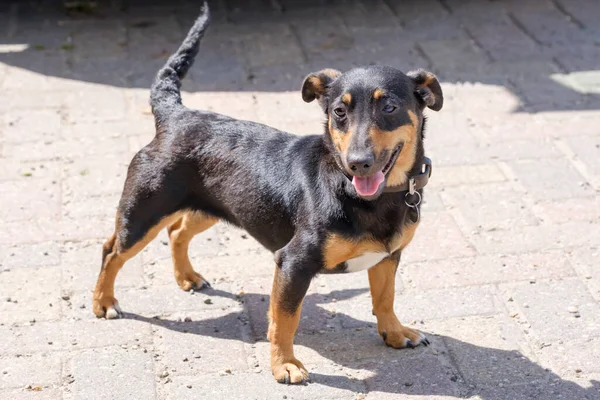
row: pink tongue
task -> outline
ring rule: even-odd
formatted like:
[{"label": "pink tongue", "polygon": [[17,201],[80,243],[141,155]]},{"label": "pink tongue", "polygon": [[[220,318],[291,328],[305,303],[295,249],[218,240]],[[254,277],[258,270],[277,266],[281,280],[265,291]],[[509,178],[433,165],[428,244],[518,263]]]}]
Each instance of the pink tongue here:
[{"label": "pink tongue", "polygon": [[377,191],[381,183],[384,181],[385,177],[382,171],[379,171],[374,174],[370,176],[366,177],[362,177],[354,176],[352,180],[352,184],[354,185],[355,189],[360,196],[370,196],[374,195]]}]

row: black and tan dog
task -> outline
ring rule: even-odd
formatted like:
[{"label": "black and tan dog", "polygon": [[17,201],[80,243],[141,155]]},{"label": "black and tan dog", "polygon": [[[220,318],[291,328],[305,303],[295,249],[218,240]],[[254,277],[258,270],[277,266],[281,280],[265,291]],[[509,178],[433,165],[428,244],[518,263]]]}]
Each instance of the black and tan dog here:
[{"label": "black and tan dog", "polygon": [[293,351],[293,341],[300,317],[302,303],[312,278],[318,273],[349,272],[367,269],[378,330],[387,345],[398,349],[429,343],[422,334],[401,324],[393,310],[395,275],[402,250],[411,240],[417,226],[422,188],[429,178],[430,166],[423,150],[424,108],[441,109],[443,100],[440,85],[433,74],[423,71],[405,74],[393,68],[375,66],[343,72],[324,70],[307,76],[302,88],[302,97],[307,103],[317,99],[327,118],[324,135],[297,137],[257,123],[237,120],[211,112],[191,110],[182,105],[179,87],[198,52],[199,42],[209,22],[208,8],[204,5],[202,12],[179,49],[159,72],[151,91],[151,103],[156,123],[156,135],[152,142],[137,153],[130,164],[117,214],[115,232],[103,246],[102,265],[93,298],[93,310],[98,317],[117,318],[121,312],[114,296],[114,278],[126,261],[138,253],[164,228],[168,229],[176,282],[183,290],[200,289],[208,285],[206,279],[193,269],[187,254],[190,239],[221,220],[242,227],[275,255],[275,273],[270,303],[268,337],[271,342],[271,368],[277,381],[296,383],[308,380],[308,373]]}]

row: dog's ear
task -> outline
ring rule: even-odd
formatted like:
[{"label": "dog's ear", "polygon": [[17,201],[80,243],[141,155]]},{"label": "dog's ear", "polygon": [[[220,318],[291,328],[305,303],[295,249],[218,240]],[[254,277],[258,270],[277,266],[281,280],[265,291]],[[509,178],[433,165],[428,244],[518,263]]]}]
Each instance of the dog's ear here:
[{"label": "dog's ear", "polygon": [[415,96],[425,105],[435,111],[439,111],[443,105],[443,97],[442,90],[437,78],[433,73],[420,69],[418,70],[409,72],[407,75],[415,84]]},{"label": "dog's ear", "polygon": [[303,83],[301,92],[303,100],[306,102],[311,102],[316,99],[319,100],[325,95],[330,84],[341,75],[341,72],[333,69],[325,69],[311,74],[306,77]]}]

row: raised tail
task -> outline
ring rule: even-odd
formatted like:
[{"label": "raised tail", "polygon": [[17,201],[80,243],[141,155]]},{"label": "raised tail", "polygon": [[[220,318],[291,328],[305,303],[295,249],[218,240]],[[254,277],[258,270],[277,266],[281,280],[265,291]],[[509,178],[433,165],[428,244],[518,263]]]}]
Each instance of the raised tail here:
[{"label": "raised tail", "polygon": [[151,89],[150,102],[157,126],[166,119],[171,112],[182,104],[180,91],[181,81],[186,75],[194,61],[199,49],[199,43],[210,22],[210,12],[207,3],[204,2],[199,16],[194,23],[183,42],[175,53],[171,55],[164,67],[159,70]]}]

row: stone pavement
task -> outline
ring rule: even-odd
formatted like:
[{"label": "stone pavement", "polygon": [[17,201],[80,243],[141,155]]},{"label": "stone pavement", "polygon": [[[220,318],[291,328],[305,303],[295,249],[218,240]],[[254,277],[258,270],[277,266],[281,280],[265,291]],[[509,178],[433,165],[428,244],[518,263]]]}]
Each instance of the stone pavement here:
[{"label": "stone pavement", "polygon": [[404,255],[398,279],[396,310],[401,320],[430,334],[431,347],[397,351],[383,346],[371,314],[366,273],[316,278],[308,295],[296,342],[297,356],[309,367],[314,383],[294,388],[274,383],[269,370],[265,328],[273,258],[244,233],[221,224],[196,238],[191,250],[195,267],[211,280],[214,289],[192,295],[179,290],[172,276],[167,239],[164,233],[120,272],[116,292],[127,318],[115,321],[96,320],[91,311],[91,294],[100,263],[100,245],[112,232],[115,209],[130,158],[153,137],[153,123],[147,107],[148,89],[155,71],[178,45],[198,9],[197,1],[131,1],[64,6],[58,1],[0,3],[0,398],[7,399],[422,399],[600,399],[600,101],[598,83],[600,60],[600,8],[595,0],[539,0],[473,1],[443,0],[335,1],[261,0],[213,2],[214,21],[185,87],[185,104],[265,123],[300,134],[321,132],[322,117],[316,104],[304,105],[297,90],[305,74],[326,67],[342,69],[375,62],[406,69],[425,67],[440,75],[447,102],[440,113],[430,112],[426,147],[435,164],[419,231]]}]

